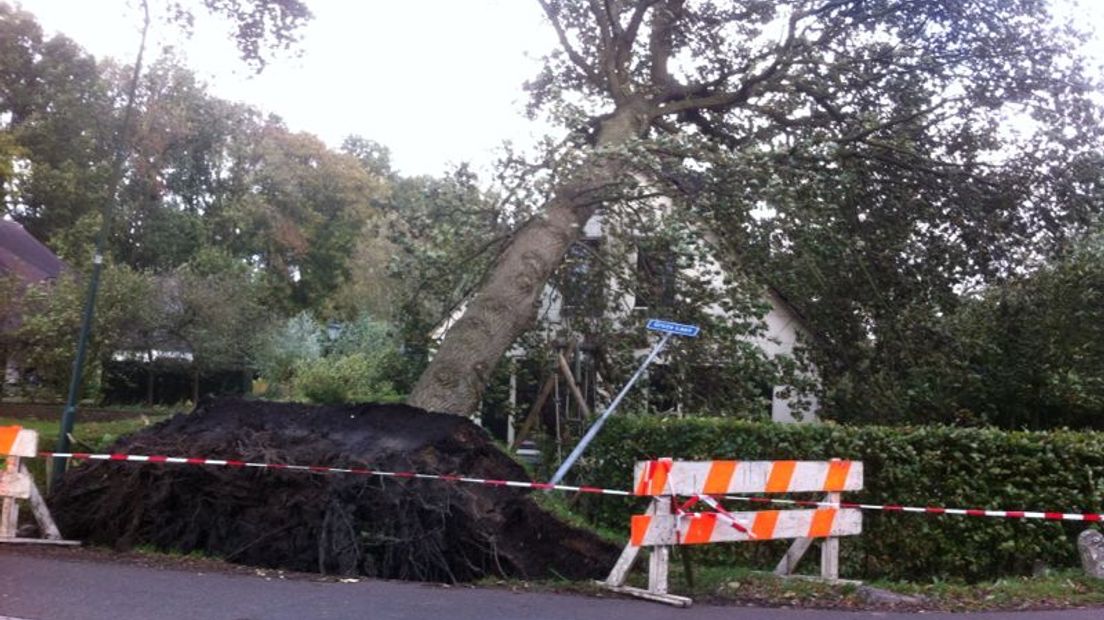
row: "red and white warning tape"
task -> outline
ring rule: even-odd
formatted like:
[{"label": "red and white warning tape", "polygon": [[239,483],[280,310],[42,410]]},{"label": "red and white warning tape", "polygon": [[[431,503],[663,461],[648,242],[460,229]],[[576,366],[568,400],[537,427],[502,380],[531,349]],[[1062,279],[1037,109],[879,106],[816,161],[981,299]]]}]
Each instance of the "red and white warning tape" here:
[{"label": "red and white warning tape", "polygon": [[1104,513],[1071,513],[1036,511],[1002,510],[972,509],[936,507],[915,507],[899,505],[882,505],[839,502],[833,502],[775,499],[771,498],[739,496],[724,496],[729,500],[756,503],[768,503],[815,507],[848,508],[875,511],[897,512],[999,518],[1056,520],[1095,522],[1104,522]]},{"label": "red and white warning tape", "polygon": [[268,469],[323,474],[345,474],[403,479],[435,480],[449,482],[520,488],[622,496],[631,496],[630,492],[587,486],[555,485],[549,483],[485,479],[459,475],[380,471],[366,468],[347,468],[252,462],[228,459],[215,459],[188,457],[174,457],[159,455],[67,453],[40,451],[37,456],[49,458],[60,458],[78,460],[90,460],[163,464],[175,464],[243,468]]},{"label": "red and white warning tape", "polygon": [[[38,457],[160,464],[173,464],[294,471],[318,474],[345,474],[403,479],[431,480],[481,485],[619,496],[634,496],[632,492],[591,486],[555,485],[549,483],[487,479],[461,475],[382,471],[366,468],[346,468],[253,462],[229,459],[216,459],[154,455],[67,453],[40,451]],[[776,499],[772,498],[726,495],[724,499],[754,503],[767,503],[813,507],[852,508],[859,510],[1019,519],[1036,519],[1056,521],[1104,522],[1104,513],[1074,513],[1010,510],[997,510],[865,504],[855,503]],[[682,506],[683,511],[699,499],[726,517],[724,508],[703,493]],[[733,518],[725,518],[738,531],[745,526]]]},{"label": "red and white warning tape", "polygon": [[690,497],[688,501],[680,505],[675,505],[675,511],[677,515],[681,517],[687,515],[687,509],[699,501],[705,503],[715,511],[722,519],[730,524],[732,528],[754,539],[754,536],[747,525],[743,523],[727,510],[714,498],[708,495],[697,494]]}]

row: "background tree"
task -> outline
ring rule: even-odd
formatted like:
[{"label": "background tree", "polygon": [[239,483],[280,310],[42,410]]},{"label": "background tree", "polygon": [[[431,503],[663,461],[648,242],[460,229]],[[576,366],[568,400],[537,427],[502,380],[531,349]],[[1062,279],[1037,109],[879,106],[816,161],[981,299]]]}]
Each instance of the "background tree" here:
[{"label": "background tree", "polygon": [[285,311],[323,307],[325,300],[349,277],[346,262],[367,222],[376,215],[372,199],[384,191],[385,181],[372,175],[355,157],[331,151],[317,138],[308,134],[290,132],[276,119],[270,119],[262,125],[254,128],[247,142],[235,144],[230,171],[220,203],[209,217],[216,236],[233,255],[240,257],[262,273],[270,305]]},{"label": "background tree", "polygon": [[[13,336],[15,350],[25,370],[33,372],[37,387],[53,397],[61,396],[69,380],[72,369],[72,356],[81,319],[81,302],[85,284],[76,273],[68,272],[53,283],[40,283],[27,287],[21,302],[22,323]],[[128,342],[135,326],[148,323],[154,296],[154,287],[151,279],[124,266],[111,264],[105,268],[92,338],[89,343],[89,363],[85,365],[83,376],[84,394],[95,395],[99,388],[99,374],[105,361]]]},{"label": "background tree", "polygon": [[[1079,239],[1068,253],[1033,272],[1010,277],[1007,281],[963,299],[955,313],[940,317],[903,311],[913,318],[915,352],[905,363],[842,373],[827,389],[828,414],[849,421],[950,423],[964,425],[993,425],[1013,429],[1049,429],[1065,426],[1087,428],[1104,428],[1104,339],[1101,334],[1104,282],[1104,256],[1100,231]],[[933,342],[921,349],[922,338]],[[873,402],[875,407],[860,407]]]},{"label": "background tree", "polygon": [[162,285],[162,320],[159,330],[169,337],[170,342],[183,343],[191,357],[189,364],[193,380],[192,401],[198,403],[200,376],[206,372],[230,369],[242,369],[244,383],[249,377],[244,373],[261,330],[268,320],[269,312],[262,302],[262,289],[246,266],[223,254],[207,251],[195,261],[176,270]]},{"label": "background tree", "polygon": [[[309,307],[344,319],[358,316],[362,307],[388,308],[386,269],[378,264],[373,299],[358,299],[346,290],[354,248],[361,263],[389,255],[378,210],[392,183],[384,149],[373,159],[370,140],[351,140],[348,152],[336,152],[311,135],[290,133],[277,117],[266,118],[253,108],[216,99],[171,53],[157,60],[140,78],[135,100],[136,118],[116,200],[108,250],[115,263],[155,276],[160,287],[149,303],[165,305],[164,297],[179,297],[181,284],[197,284],[205,278],[237,281],[260,297],[250,301],[231,296],[224,300],[229,306],[263,302],[282,314]],[[113,105],[130,79],[129,69],[110,62],[98,62],[62,35],[47,40],[32,16],[0,2],[0,29],[5,33],[0,50],[6,60],[0,76],[0,170],[6,216],[20,221],[80,273],[90,268],[91,249],[101,220],[97,207],[107,200],[104,190],[119,113]],[[157,325],[138,324],[126,344],[144,350],[150,345],[180,345],[163,341],[165,323]],[[245,16],[250,6],[273,5],[278,13],[298,3],[209,3],[215,9]],[[193,331],[218,314],[200,313],[190,319]],[[258,23],[278,17],[264,9]],[[207,264],[201,278],[195,266]],[[219,353],[205,359],[230,359]],[[222,257],[212,266],[210,256]],[[272,36],[259,31],[249,36]]]},{"label": "background tree", "polygon": [[0,137],[0,144],[9,145],[1,154],[5,156],[1,168],[5,213],[21,222],[28,231],[38,238],[48,240],[57,231],[71,226],[102,203],[110,156],[110,136],[116,126],[110,88],[101,77],[101,70],[96,61],[72,41],[61,35],[46,39],[32,15],[0,2]]}]

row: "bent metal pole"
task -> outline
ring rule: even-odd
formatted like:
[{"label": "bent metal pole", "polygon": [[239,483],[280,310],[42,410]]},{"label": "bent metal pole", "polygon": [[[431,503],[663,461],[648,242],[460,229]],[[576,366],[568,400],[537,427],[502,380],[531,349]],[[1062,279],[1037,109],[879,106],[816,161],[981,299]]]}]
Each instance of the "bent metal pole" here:
[{"label": "bent metal pole", "polygon": [[651,319],[647,325],[648,329],[665,333],[641,365],[611,403],[590,428],[552,477],[550,484],[559,484],[573,465],[600,430],[605,422],[646,369],[654,360],[672,335],[697,336],[700,329],[696,326],[686,325]]}]

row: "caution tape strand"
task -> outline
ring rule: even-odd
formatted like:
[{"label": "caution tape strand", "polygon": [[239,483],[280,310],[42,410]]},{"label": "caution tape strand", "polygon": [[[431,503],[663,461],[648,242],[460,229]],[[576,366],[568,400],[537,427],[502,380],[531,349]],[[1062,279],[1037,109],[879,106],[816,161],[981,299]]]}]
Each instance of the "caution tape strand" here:
[{"label": "caution tape strand", "polygon": [[[38,457],[78,460],[192,465],[279,470],[319,474],[340,474],[370,476],[386,478],[428,480],[481,485],[627,497],[636,495],[629,491],[582,485],[578,486],[537,482],[489,479],[453,474],[432,474],[413,472],[393,472],[354,467],[344,468],[340,467],[254,462],[231,459],[217,459],[155,455],[71,453],[40,451]],[[729,495],[724,498],[733,501],[816,507],[845,508],[874,511],[1017,519],[1033,519],[1058,521],[1104,522],[1104,513],[1076,513],[1041,511],[970,509],[928,506],[924,507],[783,499]],[[704,501],[716,510],[719,505],[712,501]],[[732,526],[739,530],[743,525],[733,522]]]},{"label": "caution tape strand", "polygon": [[757,497],[726,495],[725,499],[736,501],[755,503],[765,503],[814,507],[848,508],[861,510],[926,514],[1018,519],[1030,519],[1096,522],[1104,522],[1104,513],[1073,513],[1041,511],[1002,510],[951,508],[930,506],[924,507],[837,502],[793,500]]},{"label": "caution tape strand", "polygon": [[213,459],[189,457],[175,457],[155,455],[68,453],[40,451],[38,457],[57,458],[77,460],[174,464],[242,468],[266,469],[321,474],[343,474],[402,479],[430,480],[504,487],[622,496],[631,496],[628,491],[600,488],[591,486],[555,485],[549,483],[478,478],[462,475],[383,471],[366,468],[295,465],[291,464],[253,462],[229,459]]}]

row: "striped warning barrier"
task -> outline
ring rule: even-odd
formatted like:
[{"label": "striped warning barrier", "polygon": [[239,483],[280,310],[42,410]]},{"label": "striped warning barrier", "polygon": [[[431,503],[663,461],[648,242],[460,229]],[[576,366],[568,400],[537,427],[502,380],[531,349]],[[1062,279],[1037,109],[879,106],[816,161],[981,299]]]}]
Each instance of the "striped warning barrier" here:
[{"label": "striped warning barrier", "polygon": [[[12,543],[48,542],[55,544],[76,544],[72,542],[63,540],[36,486],[30,473],[20,459],[36,456],[38,437],[36,431],[15,426],[0,427],[0,455],[5,461],[5,467],[0,476],[0,542]],[[16,500],[25,500],[29,502],[34,516],[46,538],[42,539],[17,538],[17,528],[19,520],[19,506]]]},{"label": "striped warning barrier", "polygon": [[634,470],[634,494],[641,496],[677,495],[684,496],[748,493],[842,492],[862,489],[863,467],[861,462],[843,460],[823,461],[746,461],[720,460],[700,462],[674,461],[669,458],[636,463]]},{"label": "striped warning barrier", "polygon": [[34,430],[24,429],[20,426],[5,426],[0,428],[0,456],[7,455],[21,457],[36,457],[37,445],[37,434]]},{"label": "striped warning barrier", "polygon": [[19,457],[33,457],[36,451],[37,435],[34,431],[22,429],[19,425],[0,427],[0,456],[6,457],[6,467],[0,474],[0,497],[4,497],[2,513],[0,513],[0,537],[12,537],[15,527],[13,512],[15,508],[14,499],[25,499],[30,498],[32,479],[19,465]]},{"label": "striped warning barrier", "polygon": [[[639,462],[634,466],[634,495],[653,497],[646,514],[632,516],[630,541],[605,582],[609,589],[679,606],[689,606],[691,599],[669,594],[667,590],[667,567],[670,548],[677,545],[698,545],[711,543],[787,539],[796,540],[775,571],[782,575],[790,574],[814,539],[822,539],[821,577],[830,580],[838,579],[838,537],[862,533],[862,512],[856,509],[839,507],[840,492],[860,490],[863,484],[863,463],[855,461],[751,461],[717,460],[700,462],[680,461],[665,458]],[[824,492],[832,505],[811,510],[771,510],[755,512],[729,512],[716,498],[737,493],[793,493],[797,492]],[[648,590],[625,586],[627,576],[642,547],[651,548]],[[688,508],[700,501],[712,508],[712,512],[688,512]],[[690,497],[689,501],[678,505],[672,500],[676,496]]]},{"label": "striped warning barrier", "polygon": [[740,523],[749,523],[747,534],[733,527],[727,527],[726,519],[718,512],[689,513],[682,515],[633,515],[631,522],[631,544],[637,546],[678,545],[690,545],[725,542],[760,541],[777,539],[820,538],[861,534],[861,513],[857,510],[826,508],[815,510],[771,510],[752,512],[731,512],[730,517]]}]

